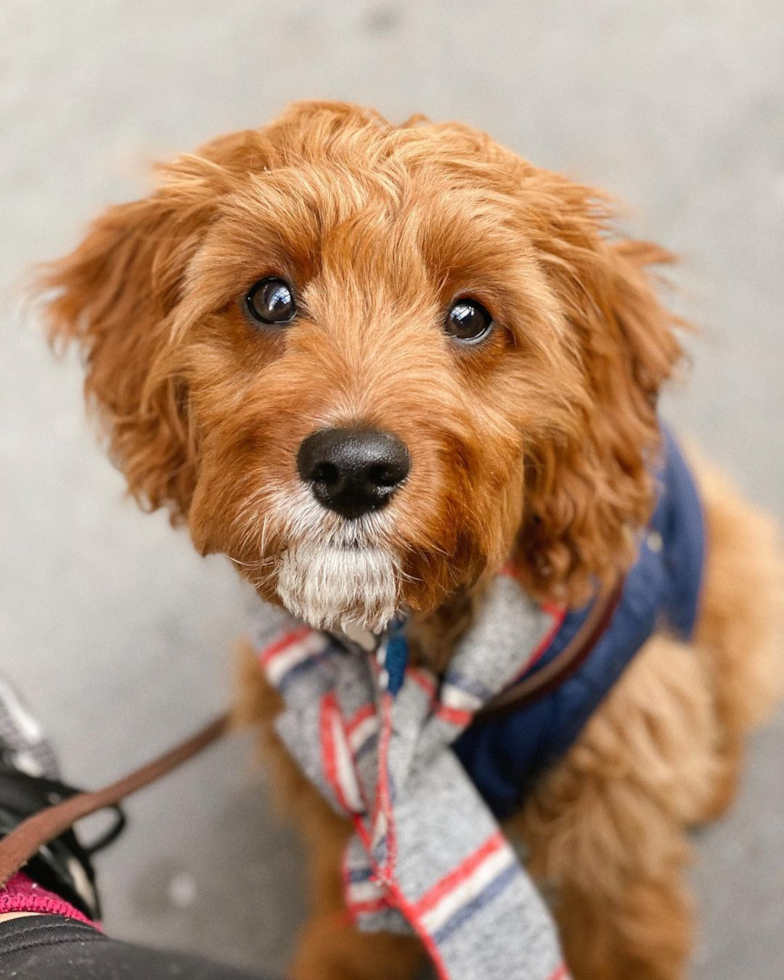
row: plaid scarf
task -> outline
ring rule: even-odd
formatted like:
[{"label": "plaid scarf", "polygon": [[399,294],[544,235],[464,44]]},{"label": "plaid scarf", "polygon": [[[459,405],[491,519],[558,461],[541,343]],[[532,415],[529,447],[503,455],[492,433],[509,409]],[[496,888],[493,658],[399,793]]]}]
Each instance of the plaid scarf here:
[{"label": "plaid scarf", "polygon": [[494,581],[473,624],[461,639],[440,684],[428,671],[408,667],[404,623],[391,625],[374,658],[347,638],[308,628],[279,610],[267,610],[255,636],[260,665],[268,681],[282,694],[286,707],[277,722],[278,733],[300,767],[336,810],[350,818],[355,829],[344,858],[345,902],[359,929],[417,933],[423,942],[440,977],[457,980],[563,980],[568,977],[550,915],[501,830],[450,747],[483,705],[525,671],[552,630],[552,616],[533,603],[511,577],[501,576]]}]

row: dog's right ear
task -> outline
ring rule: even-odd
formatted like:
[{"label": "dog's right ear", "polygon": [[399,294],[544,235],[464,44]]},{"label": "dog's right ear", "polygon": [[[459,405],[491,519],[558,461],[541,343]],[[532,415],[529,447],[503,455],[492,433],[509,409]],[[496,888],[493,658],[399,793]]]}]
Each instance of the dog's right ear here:
[{"label": "dog's right ear", "polygon": [[194,434],[189,420],[187,382],[177,371],[173,356],[171,325],[180,299],[183,278],[214,199],[198,158],[183,158],[165,171],[168,182],[146,200],[111,207],[91,225],[83,242],[70,254],[39,269],[34,291],[40,294],[50,340],[57,348],[75,341],[80,346],[86,370],[85,393],[89,405],[96,409],[108,439],[111,457],[126,476],[131,493],[148,510],[168,505],[174,522],[185,518],[195,482]]}]

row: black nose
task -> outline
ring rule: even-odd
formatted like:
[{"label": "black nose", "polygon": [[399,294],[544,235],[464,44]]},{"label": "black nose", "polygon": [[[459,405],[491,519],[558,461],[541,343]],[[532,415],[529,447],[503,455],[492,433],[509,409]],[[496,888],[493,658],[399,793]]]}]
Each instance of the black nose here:
[{"label": "black nose", "polygon": [[303,441],[298,452],[297,462],[300,478],[309,483],[316,499],[326,507],[350,519],[354,519],[384,506],[406,478],[410,469],[410,457],[406,446],[398,437],[390,433],[367,429],[330,428],[314,432]]}]

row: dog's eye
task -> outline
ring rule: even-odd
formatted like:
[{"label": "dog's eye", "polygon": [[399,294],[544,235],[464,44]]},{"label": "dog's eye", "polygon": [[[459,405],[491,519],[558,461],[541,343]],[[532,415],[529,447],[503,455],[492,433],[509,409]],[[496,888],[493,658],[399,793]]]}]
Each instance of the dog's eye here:
[{"label": "dog's eye", "polygon": [[447,332],[457,340],[467,343],[477,343],[490,333],[493,325],[492,317],[485,307],[477,301],[469,298],[463,298],[454,302],[448,313],[445,326]]},{"label": "dog's eye", "polygon": [[292,288],[284,279],[273,277],[267,277],[256,282],[250,289],[245,298],[245,304],[248,311],[253,318],[261,323],[278,325],[288,323],[296,316],[297,310]]}]

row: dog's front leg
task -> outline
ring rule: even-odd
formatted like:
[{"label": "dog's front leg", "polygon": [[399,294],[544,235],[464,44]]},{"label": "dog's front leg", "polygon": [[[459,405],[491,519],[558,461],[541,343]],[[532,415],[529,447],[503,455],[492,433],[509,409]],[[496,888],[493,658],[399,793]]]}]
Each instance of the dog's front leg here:
[{"label": "dog's front leg", "polygon": [[[541,837],[532,850],[531,871],[537,876],[540,861],[552,869],[545,877],[554,890],[553,910],[560,930],[565,957],[575,980],[684,980],[693,938],[692,903],[683,877],[689,851],[684,829],[651,808],[639,807],[641,801],[623,800],[624,788],[595,786],[585,788],[585,795],[576,812],[545,841]],[[627,803],[637,810],[641,822],[619,827],[616,803],[623,810]],[[627,854],[622,858],[617,834],[638,835],[635,842],[626,841]],[[629,861],[630,851],[637,849],[637,855]]]},{"label": "dog's front leg", "polygon": [[301,932],[290,974],[291,980],[412,980],[421,970],[425,962],[423,947],[415,937],[380,933],[363,933],[358,931],[349,919],[343,899],[341,864],[344,847],[348,837],[347,828],[325,821],[320,833],[314,821],[310,825],[311,916]]},{"label": "dog's front leg", "polygon": [[425,955],[421,944],[415,937],[380,933],[365,933],[357,930],[347,912],[343,895],[342,860],[351,829],[349,823],[336,816],[312,788],[312,805],[304,808],[308,815],[301,827],[309,850],[310,914],[300,934],[289,976],[293,980],[410,980],[419,973],[425,962]]}]

